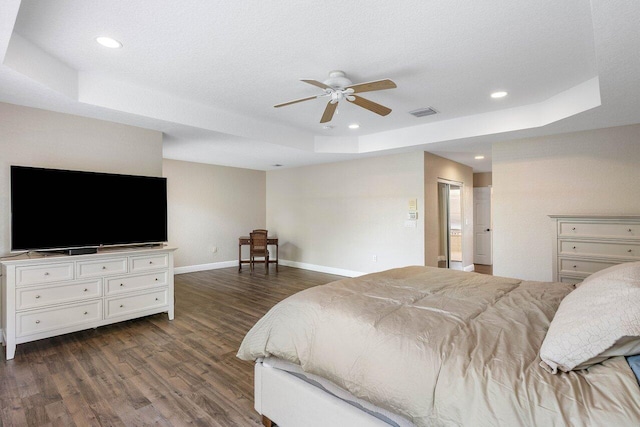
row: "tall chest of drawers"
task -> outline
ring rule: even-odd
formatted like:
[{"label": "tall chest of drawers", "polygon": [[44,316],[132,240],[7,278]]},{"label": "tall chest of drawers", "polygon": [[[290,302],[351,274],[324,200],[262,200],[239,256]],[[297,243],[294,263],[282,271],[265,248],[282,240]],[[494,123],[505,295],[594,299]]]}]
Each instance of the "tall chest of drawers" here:
[{"label": "tall chest of drawers", "polygon": [[640,261],[640,216],[576,215],[549,215],[554,221],[554,243],[553,266],[556,281],[572,283],[579,283],[591,274],[611,266],[625,262]]},{"label": "tall chest of drawers", "polygon": [[18,344],[158,313],[167,312],[170,320],[174,317],[173,248],[161,248],[105,250],[97,254],[73,256],[57,255],[46,256],[36,255],[30,257],[25,255],[2,259],[2,336],[6,349],[6,359],[13,359]]}]

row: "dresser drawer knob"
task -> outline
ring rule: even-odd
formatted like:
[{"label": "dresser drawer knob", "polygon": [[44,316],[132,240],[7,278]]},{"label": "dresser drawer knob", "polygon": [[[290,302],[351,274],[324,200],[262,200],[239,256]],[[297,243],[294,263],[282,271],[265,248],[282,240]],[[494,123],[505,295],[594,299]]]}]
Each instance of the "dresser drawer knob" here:
[{"label": "dresser drawer knob", "polygon": [[121,304],[119,307],[122,308],[125,306]]},{"label": "dresser drawer knob", "polygon": [[40,320],[36,320],[35,323],[38,324],[40,323]]},{"label": "dresser drawer knob", "polygon": [[84,292],[88,292],[88,289],[86,288],[85,287]]},{"label": "dresser drawer knob", "polygon": [[576,267],[577,269],[577,265],[573,265],[574,270]]},{"label": "dresser drawer knob", "polygon": [[156,277],[155,280],[156,281],[160,280]]},{"label": "dresser drawer knob", "polygon": [[49,276],[49,272],[45,272],[44,274],[45,276]]},{"label": "dresser drawer knob", "polygon": [[158,301],[159,300],[156,296],[155,300]]},{"label": "dresser drawer knob", "polygon": [[120,286],[123,287],[124,285],[125,284],[121,283]]},{"label": "dresser drawer knob", "polygon": [[574,251],[577,247],[575,246],[573,246]]},{"label": "dresser drawer knob", "polygon": [[628,252],[631,253],[632,251],[632,249],[628,249]]},{"label": "dresser drawer knob", "polygon": [[40,295],[36,295],[35,298],[38,299],[40,298]]},{"label": "dresser drawer knob", "polygon": [[572,231],[575,231],[576,229],[576,227],[574,227],[573,226]]},{"label": "dresser drawer knob", "polygon": [[84,315],[87,315],[89,313],[86,311],[85,310]]},{"label": "dresser drawer knob", "polygon": [[631,234],[632,230],[633,229],[628,229],[628,233],[629,231]]},{"label": "dresser drawer knob", "polygon": [[153,264],[153,261],[149,261],[149,264]]},{"label": "dresser drawer knob", "polygon": [[106,266],[102,266],[102,270],[106,270]]}]

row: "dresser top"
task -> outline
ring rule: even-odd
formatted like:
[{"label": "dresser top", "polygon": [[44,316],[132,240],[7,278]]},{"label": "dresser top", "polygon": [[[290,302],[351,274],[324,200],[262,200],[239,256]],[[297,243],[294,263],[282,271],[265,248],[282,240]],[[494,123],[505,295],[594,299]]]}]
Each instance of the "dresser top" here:
[{"label": "dresser top", "polygon": [[119,256],[140,255],[158,252],[174,251],[178,248],[167,246],[139,247],[119,247],[99,248],[97,253],[80,255],[72,255],[56,252],[40,252],[32,251],[19,254],[9,254],[0,258],[0,264],[10,265],[16,263],[22,264],[32,262],[36,263],[46,261],[58,262],[61,261],[71,261],[91,259],[106,257]]}]

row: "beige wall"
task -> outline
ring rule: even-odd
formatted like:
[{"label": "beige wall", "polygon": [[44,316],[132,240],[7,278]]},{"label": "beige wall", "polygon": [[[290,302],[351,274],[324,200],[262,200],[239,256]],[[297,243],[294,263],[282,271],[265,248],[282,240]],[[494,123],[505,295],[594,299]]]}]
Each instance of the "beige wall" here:
[{"label": "beige wall", "polygon": [[[175,263],[178,271],[193,271],[214,268],[216,263],[220,266],[236,265],[238,257],[238,236],[246,235],[255,228],[264,228],[266,215],[266,172],[260,171],[195,163],[165,159],[163,163],[164,176],[168,179],[168,194],[169,206],[168,215],[170,244],[179,248],[175,255]],[[217,247],[217,253],[213,252],[213,247]]]},{"label": "beige wall", "polygon": [[162,133],[120,124],[4,103],[0,104],[0,255],[10,251],[10,165],[16,165],[154,176],[162,176]]},{"label": "beige wall", "polygon": [[474,173],[473,176],[473,187],[485,187],[492,186],[492,173],[490,172],[485,172],[481,173]]},{"label": "beige wall", "polygon": [[640,125],[628,126],[499,143],[493,144],[493,180],[494,274],[543,281],[552,280],[552,224],[548,214],[640,214]]},{"label": "beige wall", "polygon": [[[419,218],[424,218],[423,180],[424,163],[422,152],[395,155],[267,172],[267,227],[279,236],[281,247],[281,258],[293,265],[303,266],[308,265],[342,274],[376,271],[399,266],[424,264],[423,243],[424,230],[422,219],[418,220],[416,228],[405,228],[409,199],[418,199]],[[372,261],[375,254],[377,261]]]},{"label": "beige wall", "polygon": [[438,178],[463,183],[462,208],[463,221],[462,230],[462,237],[463,267],[470,268],[473,264],[473,173],[472,168],[432,154],[424,152],[424,199],[431,202],[426,204],[424,216],[425,220],[424,251],[424,265],[431,266],[437,266],[439,251],[438,193]]}]

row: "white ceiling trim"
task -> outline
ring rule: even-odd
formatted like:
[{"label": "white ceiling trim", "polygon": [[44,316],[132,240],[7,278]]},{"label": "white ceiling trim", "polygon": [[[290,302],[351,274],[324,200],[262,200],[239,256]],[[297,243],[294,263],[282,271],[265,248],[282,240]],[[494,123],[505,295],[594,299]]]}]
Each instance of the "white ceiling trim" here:
[{"label": "white ceiling trim", "polygon": [[5,65],[41,84],[74,100],[78,100],[78,72],[36,46],[16,33],[13,33],[4,60]]},{"label": "white ceiling trim", "polygon": [[2,0],[0,4],[0,62],[3,62],[7,50],[10,42],[11,35],[13,31],[20,6],[21,0]]},{"label": "white ceiling trim", "polygon": [[366,153],[414,146],[438,142],[540,127],[599,106],[600,102],[599,81],[596,77],[538,103],[404,128],[355,137],[312,136],[306,132],[298,131],[292,128],[248,117],[190,100],[183,99],[158,90],[116,80],[105,76],[77,71],[48,54],[14,32],[5,57],[4,65],[70,98],[83,103],[164,121],[179,123],[220,133],[238,136],[320,153]]},{"label": "white ceiling trim", "polygon": [[356,137],[333,137],[315,136],[315,151],[321,153],[364,153],[416,146],[440,142],[508,132],[545,126],[549,124],[597,107],[601,105],[599,78],[595,77],[587,81],[539,103],[481,114],[430,123],[412,127]]},{"label": "white ceiling trim", "polygon": [[599,79],[596,77],[551,97],[543,102],[513,108],[436,122],[418,126],[361,136],[359,143],[359,152],[368,152],[407,147],[472,137],[516,131],[541,127],[597,107],[601,105]]},{"label": "white ceiling trim", "polygon": [[146,88],[126,82],[118,81],[94,74],[80,73],[79,86],[79,98],[80,102],[151,118],[171,122],[250,139],[256,139],[309,151],[313,151],[313,139],[309,134],[292,128],[254,118],[248,117],[194,101],[180,98],[156,89]]}]

